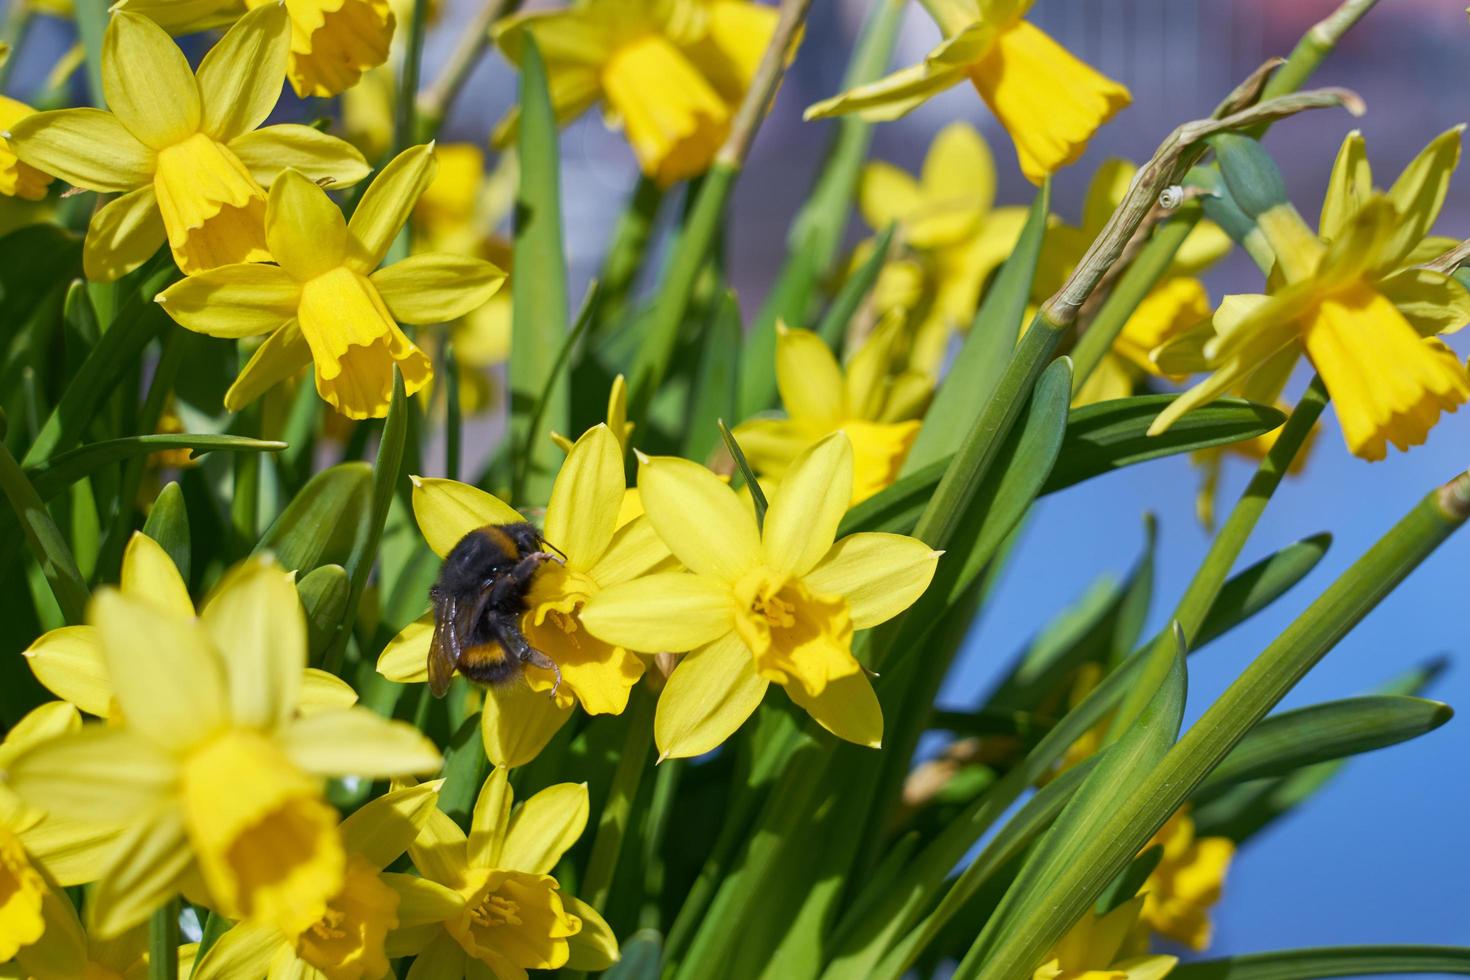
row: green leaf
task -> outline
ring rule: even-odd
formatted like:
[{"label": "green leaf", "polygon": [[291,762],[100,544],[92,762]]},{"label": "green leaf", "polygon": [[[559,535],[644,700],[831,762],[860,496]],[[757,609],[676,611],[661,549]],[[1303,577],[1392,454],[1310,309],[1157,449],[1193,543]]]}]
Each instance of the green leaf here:
[{"label": "green leaf", "polygon": [[43,499],[49,499],[70,484],[116,462],[165,450],[176,449],[194,449],[190,459],[215,451],[244,452],[278,452],[286,448],[286,442],[257,439],[234,435],[180,433],[134,436],[91,443],[52,457],[38,465],[26,469]]},{"label": "green leaf", "polygon": [[329,468],[314,476],[291,501],[255,545],[255,553],[272,552],[285,569],[304,573],[326,563],[345,563],[352,549],[359,525],[369,510],[373,469],[366,462],[354,461]]},{"label": "green leaf", "polygon": [[[874,287],[887,260],[895,230],[891,224],[881,232],[874,242],[872,254],[856,271],[845,280],[818,324],[815,331],[840,358],[849,324]],[[765,365],[764,370],[771,371],[771,365]]]},{"label": "green leaf", "polygon": [[83,623],[89,592],[66,541],[34,488],[8,449],[0,443],[0,492],[4,493],[19,520],[25,541],[45,577],[68,625]]},{"label": "green leaf", "polygon": [[735,463],[738,471],[750,491],[758,526],[763,527],[764,518],[768,508],[768,503],[756,476],[734,436],[723,420],[717,420],[717,425],[725,446]]},{"label": "green leaf", "polygon": [[1142,852],[1114,881],[1099,899],[1094,909],[1095,914],[1102,916],[1135,897],[1159,864],[1163,856],[1163,845],[1155,844]]},{"label": "green leaf", "polygon": [[[799,325],[809,321],[818,287],[832,272],[871,139],[872,124],[854,113],[840,118],[819,177],[793,221],[787,239],[786,259],[753,323],[741,357],[739,411],[733,417],[743,419],[771,407],[776,397],[774,371],[777,320]],[[886,70],[893,53],[906,4],[900,0],[881,0],[873,5],[851,55],[841,89],[876,81]]]},{"label": "green leaf", "polygon": [[[543,389],[537,399],[525,431],[525,442],[517,455],[513,499],[522,499],[532,463],[537,454],[536,444],[547,441],[545,427],[548,416],[556,399],[558,390],[565,388],[564,379],[573,349],[596,317],[600,302],[600,289],[595,279],[589,285],[576,321],[571,331],[565,335],[553,361]],[[579,434],[555,429],[574,441]]]},{"label": "green leaf", "polygon": [[1378,945],[1331,947],[1271,952],[1181,964],[1170,973],[1171,980],[1308,980],[1369,975],[1374,976],[1424,973],[1462,975],[1470,974],[1470,948],[1444,946]]},{"label": "green leaf", "polygon": [[1315,568],[1331,545],[1331,534],[1321,533],[1291,544],[1237,574],[1224,584],[1200,627],[1195,643],[1195,650],[1217,638],[1269,605],[1291,588]]},{"label": "green leaf", "polygon": [[720,440],[718,420],[736,417],[739,379],[738,375],[742,337],[741,314],[736,294],[727,288],[717,302],[701,343],[700,358],[691,390],[684,436],[683,456],[696,460],[705,460]]},{"label": "green leaf", "polygon": [[473,712],[454,733],[445,751],[444,782],[439,798],[439,808],[456,821],[462,829],[468,830],[476,798],[487,776],[489,768],[480,730],[480,712]]},{"label": "green leaf", "polygon": [[962,348],[935,395],[921,428],[901,470],[901,477],[913,474],[957,451],[966,435],[979,420],[996,389],[1018,342],[1049,213],[1050,180],[1042,184],[1031,205],[1026,222],[1013,250],[989,286]]},{"label": "green leaf", "polygon": [[569,388],[554,378],[554,360],[568,328],[568,305],[560,197],[558,128],[551,102],[544,59],[528,31],[520,60],[520,116],[517,144],[520,181],[516,199],[513,259],[516,281],[512,294],[512,336],[510,362],[511,430],[514,444],[528,449],[528,458],[517,467],[526,474],[524,492],[535,502],[547,501],[561,453],[548,439],[529,440],[531,419],[538,402],[546,402],[542,411],[547,427],[564,433],[569,427]]},{"label": "green leaf", "polygon": [[346,612],[351,592],[351,581],[342,565],[329,564],[316,567],[300,579],[297,586],[306,615],[311,663],[318,663],[324,655],[336,629]]},{"label": "green leaf", "polygon": [[591,332],[595,334],[607,325],[620,319],[625,311],[630,291],[643,268],[649,245],[657,228],[657,218],[665,193],[654,179],[641,174],[634,190],[618,221],[598,279],[603,285],[603,300]]},{"label": "green leaf", "polygon": [[1265,718],[1250,731],[1200,786],[1195,797],[1207,799],[1225,785],[1286,774],[1302,767],[1368,752],[1414,739],[1440,727],[1453,716],[1453,710],[1445,703],[1414,697],[1378,695],[1352,698],[1318,704]]},{"label": "green leaf", "polygon": [[658,980],[662,964],[662,935],[654,929],[640,929],[620,945],[620,960],[601,975],[605,980]]},{"label": "green leaf", "polygon": [[150,509],[142,531],[161,546],[171,559],[185,582],[189,582],[191,569],[191,537],[188,516],[181,487],[177,482],[170,482],[159,492]]}]

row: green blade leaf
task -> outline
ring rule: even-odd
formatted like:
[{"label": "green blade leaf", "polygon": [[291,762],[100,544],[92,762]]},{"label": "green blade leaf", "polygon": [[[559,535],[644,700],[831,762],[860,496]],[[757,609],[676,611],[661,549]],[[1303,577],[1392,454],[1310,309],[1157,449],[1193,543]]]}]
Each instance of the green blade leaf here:
[{"label": "green blade leaf", "polygon": [[[516,458],[516,475],[512,499],[521,499],[525,493],[525,486],[536,451],[537,444],[545,440],[547,418],[555,403],[557,390],[565,388],[564,377],[571,359],[571,352],[596,317],[600,302],[600,291],[597,281],[593,280],[589,285],[576,321],[571,331],[564,337],[552,363],[546,384],[536,401],[525,431],[526,440]],[[561,432],[574,440],[579,433]]]},{"label": "green blade leaf", "polygon": [[1333,947],[1272,952],[1181,964],[1170,975],[1171,980],[1308,980],[1369,975],[1375,976],[1424,973],[1462,975],[1470,974],[1470,948],[1442,946],[1377,945]]},{"label": "green blade leaf", "polygon": [[1321,533],[1294,543],[1260,561],[1234,576],[1224,584],[1199,629],[1195,649],[1202,647],[1251,617],[1281,596],[1315,568],[1331,545],[1331,534]]},{"label": "green blade leaf", "polygon": [[42,499],[49,499],[70,484],[89,475],[105,466],[119,461],[170,449],[190,449],[192,459],[214,451],[245,452],[279,452],[287,447],[285,442],[228,435],[180,433],[134,436],[91,443],[57,455],[36,466],[26,468]]},{"label": "green blade leaf", "polygon": [[695,381],[691,388],[682,455],[693,460],[705,460],[720,440],[718,425],[720,419],[736,417],[738,396],[740,352],[742,337],[741,315],[738,300],[733,290],[725,290],[716,304],[704,333]]},{"label": "green blade leaf", "polygon": [[290,502],[256,544],[254,553],[272,552],[280,564],[288,570],[305,573],[325,563],[345,563],[351,551],[358,527],[370,505],[373,470],[366,462],[354,461],[329,468],[314,476]]},{"label": "green blade leaf", "polygon": [[886,262],[895,232],[895,226],[891,225],[882,231],[874,242],[872,253],[859,269],[845,280],[814,331],[840,358],[848,325],[874,287]]},{"label": "green blade leaf", "polygon": [[319,663],[326,652],[337,626],[341,621],[347,609],[351,590],[351,583],[346,571],[341,565],[331,564],[316,567],[299,580],[297,587],[307,619],[310,663]]},{"label": "green blade leaf", "polygon": [[733,434],[723,420],[717,420],[717,426],[725,446],[735,463],[738,470],[750,491],[758,526],[763,527],[764,518],[768,508],[767,500],[755,474]]},{"label": "green blade leaf", "polygon": [[20,466],[5,446],[0,442],[0,492],[4,493],[19,520],[26,543],[45,577],[68,625],[83,623],[89,592],[65,538]]},{"label": "green blade leaf", "polygon": [[181,487],[178,482],[169,482],[157,495],[142,529],[143,533],[159,544],[170,557],[185,582],[189,582],[191,567],[191,536],[188,516]]},{"label": "green blade leaf", "polygon": [[549,94],[545,63],[535,42],[527,32],[520,63],[520,116],[517,144],[520,180],[516,199],[513,259],[516,281],[512,291],[512,337],[510,361],[511,427],[513,444],[527,448],[528,458],[517,466],[525,474],[524,493],[539,503],[548,499],[552,480],[560,462],[560,451],[548,440],[529,441],[532,413],[543,400],[545,425],[563,433],[569,428],[569,388],[554,377],[554,363],[568,326],[568,306],[560,197],[558,129]]}]

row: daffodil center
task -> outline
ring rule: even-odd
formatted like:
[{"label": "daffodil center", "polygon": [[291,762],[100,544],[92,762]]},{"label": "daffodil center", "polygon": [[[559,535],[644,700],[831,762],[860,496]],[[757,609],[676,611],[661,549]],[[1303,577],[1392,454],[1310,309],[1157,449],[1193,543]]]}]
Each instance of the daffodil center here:
[{"label": "daffodil center", "polygon": [[847,604],[843,597],[814,594],[800,579],[777,575],[765,569],[757,569],[735,584],[737,604],[736,629],[754,656],[756,671],[763,677],[780,684],[798,683],[809,695],[818,696],[831,681],[858,673],[860,668],[850,651],[853,630]]},{"label": "daffodil center", "polygon": [[796,625],[796,607],[795,603],[778,595],[766,596],[757,595],[752,601],[750,610],[753,615],[764,620],[767,625],[774,629],[790,629]]},{"label": "daffodil center", "polygon": [[524,925],[520,916],[520,905],[516,902],[496,893],[488,896],[471,911],[471,919],[475,924],[483,927],[512,926]]},{"label": "daffodil center", "polygon": [[325,940],[340,939],[347,934],[340,928],[345,918],[344,914],[335,908],[328,907],[324,915],[313,924],[310,930],[315,937]]}]

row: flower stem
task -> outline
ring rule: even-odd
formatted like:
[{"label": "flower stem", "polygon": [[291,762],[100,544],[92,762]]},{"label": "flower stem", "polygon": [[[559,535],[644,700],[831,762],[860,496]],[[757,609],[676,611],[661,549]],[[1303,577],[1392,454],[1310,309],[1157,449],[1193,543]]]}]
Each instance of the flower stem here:
[{"label": "flower stem", "polygon": [[428,0],[414,0],[407,35],[407,43],[400,75],[400,86],[396,105],[394,135],[394,156],[411,146],[417,141],[417,99],[421,73],[424,41],[428,14]]},{"label": "flower stem", "polygon": [[581,897],[600,912],[605,906],[629,823],[633,803],[638,793],[648,754],[653,742],[653,716],[656,699],[641,683],[633,688],[627,713],[628,728],[624,745],[607,799],[600,815],[596,835],[581,889]]},{"label": "flower stem", "polygon": [[148,971],[149,980],[178,980],[179,917],[180,907],[178,898],[172,898],[153,914],[149,928],[149,948]]},{"label": "flower stem", "polygon": [[1286,62],[1271,78],[1264,89],[1262,97],[1268,99],[1296,90],[1307,80],[1328,54],[1332,52],[1343,35],[1377,4],[1377,0],[1346,0],[1338,8],[1307,31],[1299,41]]},{"label": "flower stem", "polygon": [[490,44],[492,28],[496,21],[514,12],[520,5],[520,0],[487,0],[465,28],[456,47],[448,59],[443,70],[434,82],[420,94],[417,101],[420,140],[435,137],[448,113],[460,95],[469,77]]},{"label": "flower stem", "polygon": [[445,345],[444,364],[445,390],[446,394],[445,467],[446,477],[451,480],[459,480],[462,443],[462,410],[460,392],[459,368],[453,342],[449,341]]}]

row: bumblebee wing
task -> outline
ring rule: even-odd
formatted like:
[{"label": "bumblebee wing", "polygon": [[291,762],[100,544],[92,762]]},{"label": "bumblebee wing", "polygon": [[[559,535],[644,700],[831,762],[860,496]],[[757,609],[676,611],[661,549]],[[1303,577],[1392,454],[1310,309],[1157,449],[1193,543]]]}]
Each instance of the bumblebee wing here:
[{"label": "bumblebee wing", "polygon": [[428,680],[431,692],[437,698],[443,697],[447,692],[455,668],[456,658],[452,650],[457,647],[449,635],[455,628],[453,617],[455,606],[454,599],[448,599],[441,605],[436,603],[435,622],[427,659]]}]

